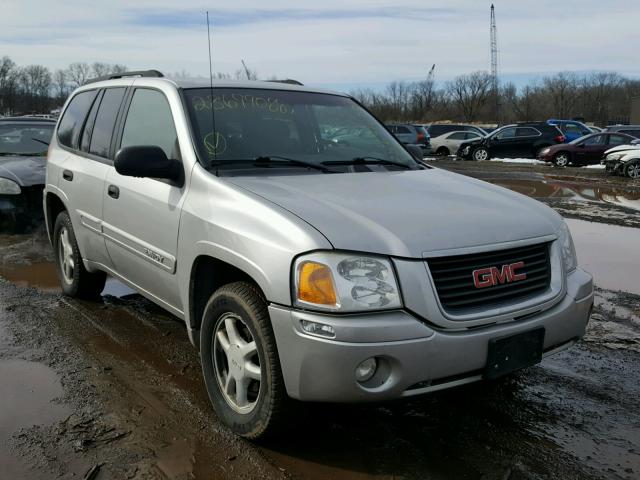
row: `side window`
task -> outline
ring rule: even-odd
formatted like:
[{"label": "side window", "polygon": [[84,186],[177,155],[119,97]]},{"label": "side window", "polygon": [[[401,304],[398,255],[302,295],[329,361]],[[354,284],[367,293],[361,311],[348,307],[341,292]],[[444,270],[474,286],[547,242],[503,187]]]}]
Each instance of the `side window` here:
[{"label": "side window", "polygon": [[449,139],[456,140],[463,140],[467,138],[467,134],[464,132],[457,132],[455,133],[454,133],[449,136]]},{"label": "side window", "polygon": [[409,129],[409,128],[402,126],[398,126],[397,129],[397,133],[402,134],[410,134],[411,132]]},{"label": "side window", "polygon": [[64,113],[59,123],[57,134],[59,142],[63,145],[72,148],[77,148],[81,130],[88,112],[98,91],[96,89],[79,93],[72,99]]},{"label": "side window", "polygon": [[100,103],[104,91],[101,91],[96,98],[87,116],[84,127],[82,133],[79,147],[81,151],[88,152],[91,135],[95,121],[96,116]]},{"label": "side window", "polygon": [[513,138],[515,137],[516,128],[510,127],[511,128],[506,128],[502,130],[496,134],[495,138],[500,140],[504,139]]},{"label": "side window", "polygon": [[528,127],[520,127],[516,129],[516,136],[519,137],[529,137],[538,136],[539,134],[538,130]]},{"label": "side window", "polygon": [[563,131],[567,133],[582,135],[583,130],[579,125],[572,123],[565,123],[564,126]]},{"label": "side window", "polygon": [[468,139],[472,139],[479,138],[480,136],[480,134],[474,131],[470,131],[465,134],[465,138]]},{"label": "side window", "polygon": [[109,149],[118,111],[126,90],[125,88],[111,88],[105,90],[97,114],[93,128],[89,150],[90,153],[106,158],[109,156]]},{"label": "side window", "polygon": [[391,126],[387,126],[387,127],[390,132],[390,133],[395,134],[397,133],[397,130],[395,125],[389,125]]},{"label": "side window", "polygon": [[137,146],[158,146],[164,151],[168,158],[179,158],[179,150],[176,132],[171,111],[167,100],[161,92],[149,89],[140,88],[135,90],[127,115],[120,147]]},{"label": "side window", "polygon": [[595,136],[588,138],[584,143],[585,146],[595,146],[604,145],[605,143],[605,136],[601,135],[595,135]]},{"label": "side window", "polygon": [[627,137],[626,137],[619,135],[610,135],[609,138],[609,145],[620,145],[627,144],[632,140]]}]

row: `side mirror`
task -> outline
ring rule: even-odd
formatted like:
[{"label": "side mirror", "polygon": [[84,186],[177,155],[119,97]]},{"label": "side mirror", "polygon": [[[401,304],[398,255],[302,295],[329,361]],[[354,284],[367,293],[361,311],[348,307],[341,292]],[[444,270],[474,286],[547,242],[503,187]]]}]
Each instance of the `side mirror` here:
[{"label": "side mirror", "polygon": [[176,160],[168,159],[162,148],[155,146],[129,146],[121,149],[117,152],[114,163],[114,167],[118,173],[124,176],[167,179],[176,182],[181,183],[183,179],[183,172],[181,162]]},{"label": "side mirror", "polygon": [[412,144],[405,144],[404,146],[414,158],[420,161],[422,161],[424,156],[422,148],[420,146]]}]

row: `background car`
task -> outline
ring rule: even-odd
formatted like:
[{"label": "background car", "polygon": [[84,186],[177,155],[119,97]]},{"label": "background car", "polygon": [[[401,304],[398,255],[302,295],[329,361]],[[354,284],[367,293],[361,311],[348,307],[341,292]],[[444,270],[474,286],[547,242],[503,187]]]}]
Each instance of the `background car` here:
[{"label": "background car", "polygon": [[398,140],[404,144],[414,144],[420,146],[425,154],[431,152],[430,135],[423,126],[414,124],[389,124],[385,126]]},{"label": "background car", "polygon": [[483,129],[477,126],[468,124],[461,124],[436,123],[429,125],[426,129],[432,139],[436,137],[440,136],[446,133],[457,131],[470,131],[478,133],[481,137],[487,135],[487,132]]},{"label": "background car", "polygon": [[491,158],[535,158],[542,149],[565,141],[564,137],[558,128],[545,122],[529,122],[505,126],[482,138],[462,143],[457,153],[460,158],[479,161],[487,160]]},{"label": "background car", "polygon": [[451,154],[457,152],[462,143],[468,140],[478,139],[484,136],[475,131],[453,131],[431,139],[431,147],[433,152],[437,155],[442,156],[446,156]]},{"label": "background car", "polygon": [[592,130],[581,122],[573,120],[566,120],[551,119],[547,120],[548,124],[557,126],[565,137],[565,141],[569,142],[586,135],[593,133]]},{"label": "background car", "polygon": [[629,144],[636,139],[633,136],[620,133],[594,133],[577,139],[569,143],[556,145],[543,149],[539,154],[538,158],[544,161],[553,163],[557,166],[567,166],[568,164],[579,165],[586,165],[599,164],[605,152],[609,149],[616,146]]},{"label": "background car", "polygon": [[640,140],[636,139],[629,145],[623,145],[615,147],[606,151],[605,156],[601,162],[605,167],[607,173],[627,176],[634,179],[640,178]]},{"label": "background car", "polygon": [[42,217],[42,195],[45,179],[45,158],[49,144],[56,122],[49,119],[21,117],[16,118],[7,117],[0,119],[0,219],[4,224],[8,220],[14,228],[24,226],[37,220]]},{"label": "background car", "polygon": [[617,132],[626,134],[631,135],[637,138],[640,138],[640,125],[615,125],[611,126],[607,126],[605,131],[610,132]]}]

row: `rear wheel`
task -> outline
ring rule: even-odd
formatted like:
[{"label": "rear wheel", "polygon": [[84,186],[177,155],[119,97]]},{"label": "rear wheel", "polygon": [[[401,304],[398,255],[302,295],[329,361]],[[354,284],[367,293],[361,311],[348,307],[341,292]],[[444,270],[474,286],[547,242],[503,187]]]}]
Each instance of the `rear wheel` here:
[{"label": "rear wheel", "polygon": [[275,434],[282,425],[284,406],[289,400],[285,390],[275,341],[265,301],[256,287],[246,282],[237,282],[222,287],[213,294],[205,307],[201,333],[201,356],[204,378],[210,399],[221,421],[237,434],[250,439],[256,439]]},{"label": "rear wheel", "polygon": [[54,227],[54,246],[56,267],[61,286],[64,294],[73,297],[93,299],[98,297],[104,288],[107,275],[103,272],[90,272],[85,269],[70,218],[67,212],[61,212],[56,219]]},{"label": "rear wheel", "polygon": [[439,156],[446,156],[450,155],[450,151],[447,147],[443,146],[440,146],[436,151],[436,155]]},{"label": "rear wheel", "polygon": [[473,152],[472,156],[473,160],[478,161],[484,161],[489,159],[490,155],[488,149],[485,147],[477,147]]},{"label": "rear wheel", "polygon": [[569,163],[570,160],[569,155],[567,152],[560,152],[555,155],[554,160],[554,165],[555,165],[559,167],[566,167]]},{"label": "rear wheel", "polygon": [[636,160],[631,162],[625,167],[625,175],[630,178],[636,179],[640,179],[640,160]]}]

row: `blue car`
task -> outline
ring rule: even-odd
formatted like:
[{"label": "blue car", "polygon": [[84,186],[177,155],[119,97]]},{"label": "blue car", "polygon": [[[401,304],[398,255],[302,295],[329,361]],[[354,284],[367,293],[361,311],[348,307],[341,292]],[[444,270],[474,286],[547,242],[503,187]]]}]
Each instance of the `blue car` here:
[{"label": "blue car", "polygon": [[572,120],[566,120],[550,119],[546,122],[551,125],[556,125],[562,132],[565,138],[565,142],[568,143],[576,139],[589,134],[594,133],[587,126],[580,122]]}]

